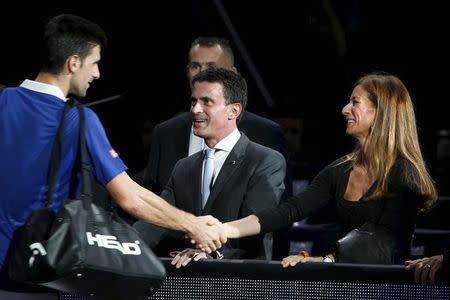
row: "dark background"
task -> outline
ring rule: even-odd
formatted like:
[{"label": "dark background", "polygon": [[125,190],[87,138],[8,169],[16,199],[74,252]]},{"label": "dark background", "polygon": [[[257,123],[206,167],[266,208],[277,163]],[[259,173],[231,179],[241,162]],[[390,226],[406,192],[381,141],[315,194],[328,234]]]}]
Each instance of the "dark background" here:
[{"label": "dark background", "polygon": [[[146,158],[141,142],[144,120],[149,119],[156,123],[168,119],[178,111],[189,109],[188,85],[185,76],[188,49],[192,40],[201,35],[225,36],[231,41],[236,57],[236,66],[247,79],[250,87],[249,110],[267,117],[291,116],[304,118],[303,158],[325,164],[353,149],[353,141],[345,135],[344,119],[340,113],[351,92],[353,82],[360,76],[371,71],[382,70],[399,76],[408,88],[415,103],[421,140],[427,161],[433,165],[437,129],[450,128],[446,106],[448,101],[449,33],[447,3],[436,1],[361,1],[353,0],[331,1],[334,18],[323,8],[326,1],[317,0],[295,1],[221,1],[242,43],[256,67],[275,104],[268,105],[261,94],[237,45],[218,12],[214,1],[193,1],[140,1],[103,5],[80,1],[36,5],[11,3],[18,8],[1,9],[0,25],[2,36],[0,47],[0,84],[17,85],[25,78],[35,79],[39,66],[37,47],[42,29],[49,17],[62,13],[74,13],[95,21],[105,29],[109,39],[109,46],[103,53],[101,65],[101,78],[89,90],[86,103],[118,94],[123,95],[119,100],[91,107],[99,114],[112,143],[133,173],[142,167]],[[338,49],[334,32],[341,27],[345,37],[339,41],[346,47]]]}]

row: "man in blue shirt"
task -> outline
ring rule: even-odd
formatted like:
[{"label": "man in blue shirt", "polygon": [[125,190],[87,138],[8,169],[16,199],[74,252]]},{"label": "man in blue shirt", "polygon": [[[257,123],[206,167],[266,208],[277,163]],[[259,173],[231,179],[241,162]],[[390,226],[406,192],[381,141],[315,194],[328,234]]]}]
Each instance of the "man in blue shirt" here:
[{"label": "man in blue shirt", "polygon": [[[60,15],[51,19],[45,28],[44,39],[44,63],[35,81],[26,80],[19,86],[2,90],[0,96],[0,187],[2,193],[0,206],[0,288],[8,289],[4,262],[13,234],[24,222],[31,211],[44,205],[52,146],[61,119],[64,105],[68,95],[84,97],[91,83],[100,77],[99,66],[101,48],[106,42],[105,34],[99,26],[83,18],[71,15]],[[127,168],[112,147],[98,118],[92,110],[84,107],[86,118],[86,141],[95,179],[104,186],[120,206],[127,212],[140,219],[165,227],[186,232],[195,240],[207,242],[210,250],[214,250],[224,242],[216,227],[206,225],[208,218],[197,218],[170,205],[155,194],[134,182],[125,172]],[[58,211],[62,201],[70,195],[74,185],[72,174],[72,169],[76,161],[78,146],[79,120],[76,109],[72,109],[67,116],[61,151],[61,164],[55,189],[53,209]],[[14,295],[8,294],[11,299]]]}]

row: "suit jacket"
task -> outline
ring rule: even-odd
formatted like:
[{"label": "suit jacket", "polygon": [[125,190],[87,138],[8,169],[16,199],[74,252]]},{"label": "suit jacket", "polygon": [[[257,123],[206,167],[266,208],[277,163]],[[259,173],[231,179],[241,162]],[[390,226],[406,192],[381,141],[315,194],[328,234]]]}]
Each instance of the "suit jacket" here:
[{"label": "suit jacket", "polygon": [[[285,159],[279,152],[250,141],[243,133],[240,138],[229,154],[220,171],[211,190],[210,195],[204,208],[202,210],[201,197],[201,181],[203,157],[204,155],[202,151],[180,160],[176,164],[169,180],[161,196],[174,206],[196,215],[212,215],[222,222],[226,222],[238,219],[260,211],[266,208],[276,206],[284,190],[284,179],[286,167]],[[167,256],[169,251],[178,250],[191,246],[183,235],[156,228],[158,227],[139,221],[134,225],[151,246],[155,246],[163,235],[163,240],[155,250],[159,255]],[[226,258],[259,258],[265,256],[263,244],[263,235],[237,240],[230,240],[223,249]]]},{"label": "suit jacket", "polygon": [[[188,155],[190,134],[192,122],[190,112],[184,112],[164,122],[157,125],[153,130],[151,148],[148,163],[145,172],[143,185],[156,193],[160,193],[166,184],[177,161]],[[257,143],[273,149],[281,153],[287,160],[287,142],[281,127],[276,123],[268,119],[259,116],[250,112],[244,111],[238,125],[239,130],[245,133],[250,140]],[[290,176],[286,176],[285,181],[286,192],[283,198],[290,195],[292,191],[292,185]]]}]

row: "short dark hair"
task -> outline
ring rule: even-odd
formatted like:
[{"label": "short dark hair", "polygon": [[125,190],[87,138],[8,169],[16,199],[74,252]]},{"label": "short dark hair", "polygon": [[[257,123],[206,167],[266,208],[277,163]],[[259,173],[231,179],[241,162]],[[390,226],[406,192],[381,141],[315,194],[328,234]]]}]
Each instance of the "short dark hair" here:
[{"label": "short dark hair", "polygon": [[42,64],[41,70],[45,72],[56,74],[61,71],[67,58],[75,54],[79,55],[82,60],[90,53],[93,48],[97,46],[104,47],[107,43],[107,38],[102,28],[97,24],[78,16],[67,14],[63,14],[51,18],[45,27],[44,35],[43,39]]},{"label": "short dark hair", "polygon": [[241,103],[243,111],[245,108],[247,103],[248,93],[248,89],[247,84],[244,78],[239,74],[231,70],[226,69],[222,68],[208,68],[195,76],[192,80],[192,87],[197,82],[201,82],[220,83],[223,88],[223,94],[227,104],[237,103]]},{"label": "short dark hair", "polygon": [[234,56],[229,40],[225,38],[223,38],[212,36],[208,36],[206,37],[199,37],[194,40],[191,44],[191,49],[196,46],[204,47],[209,48],[219,45],[223,50],[228,59],[232,66],[233,64],[234,66]]}]

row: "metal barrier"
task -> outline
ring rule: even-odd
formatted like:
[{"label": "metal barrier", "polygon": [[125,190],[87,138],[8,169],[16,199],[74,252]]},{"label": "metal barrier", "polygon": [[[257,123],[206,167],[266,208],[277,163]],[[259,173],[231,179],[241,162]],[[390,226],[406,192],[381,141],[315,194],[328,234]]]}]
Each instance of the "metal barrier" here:
[{"label": "metal barrier", "polygon": [[[210,300],[221,299],[311,299],[416,299],[449,299],[449,286],[442,283],[434,286],[426,286],[413,284],[413,273],[405,270],[403,266],[397,265],[368,265],[320,263],[309,263],[286,269],[282,268],[279,261],[235,260],[213,260],[193,263],[185,268],[177,269],[170,265],[170,260],[164,257],[163,261],[169,273],[163,284],[150,299],[170,299],[174,300],[189,299],[206,299]],[[87,299],[68,294],[64,294],[60,297],[65,300]]]}]

